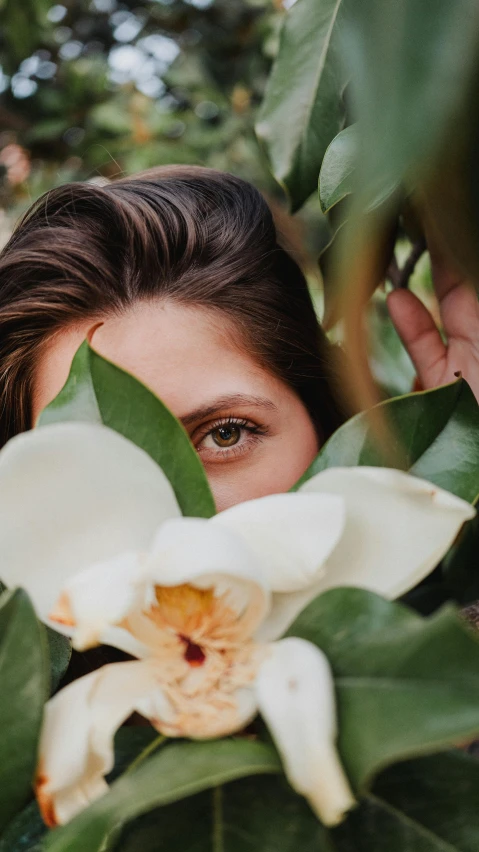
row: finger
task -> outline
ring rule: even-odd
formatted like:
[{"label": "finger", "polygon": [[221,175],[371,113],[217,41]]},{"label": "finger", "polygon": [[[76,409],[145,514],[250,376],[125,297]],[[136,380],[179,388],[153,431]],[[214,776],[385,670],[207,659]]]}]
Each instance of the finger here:
[{"label": "finger", "polygon": [[449,340],[456,339],[461,340],[477,348],[479,341],[479,303],[477,295],[472,285],[466,282],[455,288],[445,296],[440,304],[441,321],[445,332]]},{"label": "finger", "polygon": [[412,292],[405,290],[396,290],[388,296],[387,302],[391,319],[415,367],[422,385],[426,389],[435,386],[443,381],[447,355],[447,350],[436,325],[430,313],[420,300]]}]

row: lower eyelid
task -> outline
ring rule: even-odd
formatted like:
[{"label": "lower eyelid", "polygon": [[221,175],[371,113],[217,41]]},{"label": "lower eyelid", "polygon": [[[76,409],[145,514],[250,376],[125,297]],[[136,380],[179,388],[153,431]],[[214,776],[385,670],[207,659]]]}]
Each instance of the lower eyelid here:
[{"label": "lower eyelid", "polygon": [[198,453],[203,456],[207,456],[211,454],[212,458],[207,460],[216,461],[220,462],[240,456],[247,452],[254,445],[260,442],[266,433],[257,433],[253,432],[246,427],[242,427],[243,431],[247,433],[247,437],[239,443],[230,447],[224,448],[200,447],[209,433],[203,437],[202,441],[196,447]]}]

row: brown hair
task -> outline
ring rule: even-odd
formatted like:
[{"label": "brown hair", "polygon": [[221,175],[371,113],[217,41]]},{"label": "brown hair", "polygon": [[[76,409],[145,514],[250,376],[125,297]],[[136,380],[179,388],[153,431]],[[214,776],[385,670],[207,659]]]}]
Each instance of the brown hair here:
[{"label": "brown hair", "polygon": [[229,174],[199,167],[167,166],[103,186],[86,183],[69,184],[44,194],[26,214],[0,256],[0,446],[15,434],[31,427],[32,382],[39,349],[55,331],[80,321],[119,312],[140,300],[166,296],[179,302],[219,309],[237,324],[251,353],[299,394],[323,440],[340,424],[342,417],[330,386],[331,368],[328,344],[319,326],[304,277],[294,259],[279,245],[272,213],[263,197],[253,186]]}]

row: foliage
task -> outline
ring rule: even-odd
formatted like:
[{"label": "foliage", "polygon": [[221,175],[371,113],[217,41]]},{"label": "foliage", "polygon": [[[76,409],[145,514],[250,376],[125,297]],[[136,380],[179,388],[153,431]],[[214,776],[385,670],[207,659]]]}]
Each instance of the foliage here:
[{"label": "foliage", "polygon": [[363,465],[382,466],[395,466],[432,482],[473,503],[478,499],[479,467],[479,407],[467,383],[461,379],[454,383],[434,390],[397,397],[387,401],[380,406],[390,430],[390,441],[381,445],[368,411],[358,414],[338,429],[324,446],[300,482],[305,481],[326,467]]},{"label": "foliage", "polygon": [[195,163],[229,169],[273,192],[274,187],[253,135],[254,116],[261,99],[276,40],[277,18],[269,0],[185,0],[133,2],[69,0],[56,5],[40,0],[20,4],[6,0],[0,8],[4,26],[0,31],[0,167],[3,171],[3,204],[18,210],[44,190],[68,180],[110,177],[172,162]]},{"label": "foliage", "polygon": [[2,686],[0,705],[1,732],[0,737],[0,781],[2,792],[0,803],[0,833],[9,821],[28,797],[31,780],[35,770],[37,745],[44,703],[48,694],[48,674],[46,650],[42,631],[28,598],[21,590],[4,592],[0,599],[0,674]]},{"label": "foliage", "polygon": [[[277,59],[270,77],[257,127],[258,134],[268,146],[278,181],[284,184],[290,196],[293,209],[299,208],[315,189],[319,169],[328,144],[340,129],[344,120],[344,109],[342,95],[346,82],[339,59],[339,33],[342,21],[344,3],[340,0],[326,0],[320,4],[315,0],[301,0],[293,5],[284,22]],[[286,125],[290,130],[284,133]]]},{"label": "foliage", "polygon": [[31,794],[31,785],[37,762],[37,747],[44,705],[51,691],[55,691],[68,665],[70,654],[70,644],[66,638],[45,628],[37,619],[27,595],[21,590],[3,591],[0,597],[0,678],[2,685],[0,697],[0,782],[2,793],[0,800],[0,835]]},{"label": "foliage", "polygon": [[[289,94],[280,98],[270,83],[261,114],[275,118],[270,142],[261,120],[257,128],[265,137],[273,170],[279,182],[292,175],[290,191],[293,207],[298,208],[313,189],[318,175],[320,204],[330,220],[331,234],[321,265],[326,279],[326,313],[329,322],[345,311],[356,288],[363,303],[386,278],[395,287],[405,287],[425,246],[424,234],[431,236],[456,265],[477,281],[478,262],[477,237],[478,229],[476,171],[474,152],[477,135],[477,101],[474,97],[479,66],[479,25],[474,0],[462,0],[457,4],[402,1],[393,4],[370,0],[364,3],[317,3],[298,0],[287,13],[283,31],[283,44],[293,31],[299,45],[302,39],[319,63],[307,66],[296,50],[280,50],[274,65],[271,81],[282,81]],[[314,19],[314,10],[324,15],[323,26],[334,47],[331,72],[327,76],[330,99],[313,98],[311,108],[293,123],[289,119],[288,97],[306,92],[329,66],[319,61],[321,40],[309,22]],[[309,179],[302,183],[295,176],[310,139],[320,140],[314,155],[308,155]],[[411,240],[409,258],[399,267],[400,246],[394,247],[396,233]],[[346,104],[341,113],[344,129],[332,126],[332,102]]]},{"label": "foliage", "polygon": [[55,832],[45,847],[46,852],[82,852],[86,841],[91,852],[99,852],[106,836],[123,820],[127,820],[160,804],[168,804],[203,790],[243,776],[279,772],[279,762],[272,748],[260,743],[249,742],[244,740],[225,740],[214,743],[184,743],[172,744],[153,757],[134,773],[118,780],[109,795],[100,800],[95,806],[67,826]]},{"label": "foliage", "polygon": [[479,644],[476,636],[451,608],[446,607],[426,620],[406,608],[359,589],[334,589],[320,596],[303,611],[288,632],[314,642],[326,652],[335,673],[340,723],[340,748],[349,776],[358,791],[367,791],[375,775],[390,764],[406,757],[440,751],[450,740],[449,726],[454,718],[455,736],[458,732],[461,704],[463,712],[464,732],[455,741],[474,739],[477,722],[474,708],[478,699],[464,700],[466,694],[475,692],[478,687]]}]

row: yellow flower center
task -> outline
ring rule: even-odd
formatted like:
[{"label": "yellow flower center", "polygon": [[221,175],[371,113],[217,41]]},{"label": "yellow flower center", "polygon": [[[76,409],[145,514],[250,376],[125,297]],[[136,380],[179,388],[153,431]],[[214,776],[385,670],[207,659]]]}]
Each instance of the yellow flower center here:
[{"label": "yellow flower center", "polygon": [[197,649],[203,650],[205,645],[211,649],[224,650],[236,646],[246,638],[242,616],[237,613],[229,603],[227,594],[216,596],[213,588],[199,589],[187,583],[176,586],[155,588],[156,603],[152,606],[149,615],[156,627],[169,633],[173,633],[185,643],[185,657],[194,665],[200,664],[201,655]]},{"label": "yellow flower center", "polygon": [[171,719],[156,720],[156,727],[168,736],[219,736],[237,729],[237,691],[249,686],[255,678],[262,651],[250,637],[250,613],[235,610],[228,592],[218,595],[213,588],[199,589],[187,583],[171,587],[156,586],[155,599],[147,614],[156,632],[158,647],[158,673],[162,688],[171,705]]}]

